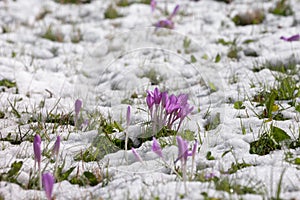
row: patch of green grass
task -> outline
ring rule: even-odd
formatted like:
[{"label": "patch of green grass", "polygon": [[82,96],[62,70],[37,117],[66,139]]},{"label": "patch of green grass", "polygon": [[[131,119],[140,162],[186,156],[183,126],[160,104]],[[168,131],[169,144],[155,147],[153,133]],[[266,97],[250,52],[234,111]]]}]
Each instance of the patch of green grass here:
[{"label": "patch of green grass", "polygon": [[159,74],[154,68],[152,68],[148,70],[141,78],[145,77],[149,79],[152,86],[153,85],[159,85],[164,79],[164,77]]},{"label": "patch of green grass", "polygon": [[60,33],[54,31],[52,27],[53,26],[49,26],[46,31],[43,35],[41,35],[42,38],[55,42],[63,42],[63,35]]},{"label": "patch of green grass", "polygon": [[139,0],[138,3],[146,4],[150,5],[151,1],[152,0]]},{"label": "patch of green grass", "polygon": [[231,194],[234,193],[239,194],[237,195],[250,194],[259,194],[260,192],[257,188],[245,186],[238,184],[231,180],[228,179],[230,178],[224,177],[226,178],[222,178],[216,181],[214,181],[215,185],[215,189],[220,191],[224,191]]},{"label": "patch of green grass", "polygon": [[75,155],[74,159],[75,161],[79,161],[81,160],[85,162],[90,162],[98,160],[97,157],[98,159],[98,154],[100,154],[100,151],[98,149],[94,149],[91,145],[91,147],[86,149],[85,151],[81,152],[76,155]]},{"label": "patch of green grass", "polygon": [[16,83],[17,82],[13,81],[7,79],[4,79],[0,80],[0,86],[4,87],[9,88],[17,87]]},{"label": "patch of green grass", "polygon": [[279,76],[275,76],[275,78],[276,82],[275,82],[274,86],[269,89],[265,89],[254,96],[254,97],[253,101],[258,103],[257,107],[258,106],[265,106],[265,109],[264,109],[262,114],[258,115],[259,118],[267,118],[270,120],[288,120],[282,115],[281,111],[288,108],[283,108],[280,104],[282,101],[287,103],[291,106],[295,106],[295,110],[300,109],[299,104],[296,103],[296,99],[300,97],[300,87],[298,81],[294,76],[288,75],[277,75]]},{"label": "patch of green grass", "polygon": [[234,102],[234,108],[237,109],[245,109],[245,106],[244,106],[242,101],[238,101]]},{"label": "patch of green grass", "polygon": [[57,168],[55,175],[56,179],[58,182],[65,181],[65,180],[70,182],[72,184],[77,184],[81,186],[88,186],[86,185],[94,186],[102,182],[102,174],[97,171],[94,173],[93,173],[89,171],[84,171],[81,175],[78,171],[76,174],[76,176],[70,177],[71,173],[77,168],[75,166],[70,168],[66,170],[63,170],[63,169],[65,165],[65,160],[62,165]]},{"label": "patch of green grass", "polygon": [[297,64],[296,62],[292,61],[286,63],[279,61],[275,62],[277,63],[272,63],[268,61],[264,62],[266,63],[258,64],[256,64],[253,68],[252,70],[255,72],[258,72],[264,69],[268,69],[272,71],[280,72],[284,74],[290,75],[294,75],[298,73]]},{"label": "patch of green grass", "polygon": [[216,115],[215,116],[211,116],[209,120],[208,120],[206,125],[204,126],[206,131],[208,131],[213,130],[217,128],[221,122],[220,115],[220,113],[216,113]]},{"label": "patch of green grass", "polygon": [[0,176],[0,181],[5,181],[18,184],[18,185],[22,185],[17,181],[17,177],[19,176],[20,170],[22,168],[23,162],[21,161],[15,161],[15,162],[11,164],[11,167],[9,171],[5,173],[1,173]]},{"label": "patch of green grass", "polygon": [[230,168],[228,169],[227,173],[231,174],[235,173],[239,170],[247,167],[253,166],[253,165],[245,163],[246,162],[241,162],[243,163],[232,163]]},{"label": "patch of green grass", "polygon": [[0,112],[0,119],[4,119],[5,117],[5,113],[1,111]]},{"label": "patch of green grass", "polygon": [[236,45],[232,45],[229,50],[227,54],[227,57],[233,59],[239,59],[239,58],[238,54],[241,49],[242,48],[237,47]]},{"label": "patch of green grass", "polygon": [[110,6],[105,10],[104,14],[104,18],[107,19],[114,19],[120,17],[121,17],[123,16],[119,14],[115,7],[111,4],[112,5],[108,5]]},{"label": "patch of green grass", "polygon": [[270,8],[270,13],[275,14],[273,15],[288,16],[293,15],[294,12],[293,11],[291,5],[290,5],[288,0],[279,0],[278,2],[277,0],[275,7],[271,9]]},{"label": "patch of green grass", "polygon": [[277,76],[279,77],[275,77],[277,82],[276,88],[278,92],[278,94],[276,100],[294,100],[299,97],[300,97],[299,85],[297,80],[294,78],[290,76]]},{"label": "patch of green grass", "polygon": [[281,146],[282,142],[287,141],[291,139],[289,135],[283,130],[279,128],[272,125],[271,125],[269,130],[260,135],[259,139],[250,143],[250,154],[254,154],[263,155],[269,154],[272,151],[281,149]]},{"label": "patch of green grass", "polygon": [[215,160],[215,158],[209,150],[206,155],[206,159],[209,160]]},{"label": "patch of green grass", "polygon": [[127,1],[129,0],[117,0],[119,1],[115,4],[118,6],[122,7],[126,7],[130,5],[131,3]]},{"label": "patch of green grass", "polygon": [[296,165],[299,165],[300,167],[300,157],[295,157],[295,155],[294,155],[289,151],[285,153],[285,158],[284,160],[289,163]]},{"label": "patch of green grass", "polygon": [[227,41],[222,38],[221,39],[217,39],[219,40],[215,43],[220,44],[221,44],[225,46],[230,46],[234,44],[234,41]]}]

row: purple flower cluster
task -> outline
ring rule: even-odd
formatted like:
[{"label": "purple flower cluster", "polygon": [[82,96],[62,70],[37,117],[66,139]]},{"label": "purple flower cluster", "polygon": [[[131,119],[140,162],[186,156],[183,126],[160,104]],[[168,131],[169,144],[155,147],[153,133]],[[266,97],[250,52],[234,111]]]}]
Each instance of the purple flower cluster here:
[{"label": "purple flower cluster", "polygon": [[155,88],[154,91],[147,91],[147,95],[146,100],[150,113],[152,121],[153,130],[153,134],[155,134],[165,125],[168,129],[172,129],[175,121],[180,120],[178,125],[177,130],[178,131],[183,121],[188,114],[190,114],[194,107],[188,104],[188,94],[181,94],[177,96],[173,94],[169,96],[167,92],[160,92],[158,88]]},{"label": "purple flower cluster", "polygon": [[[177,14],[179,9],[179,5],[176,5],[173,11],[170,16],[166,19],[162,20],[159,20],[155,25],[156,28],[164,28],[173,29],[174,27],[173,17]],[[156,6],[156,2],[151,3],[152,12],[154,10]],[[153,3],[153,7],[152,5]]]}]

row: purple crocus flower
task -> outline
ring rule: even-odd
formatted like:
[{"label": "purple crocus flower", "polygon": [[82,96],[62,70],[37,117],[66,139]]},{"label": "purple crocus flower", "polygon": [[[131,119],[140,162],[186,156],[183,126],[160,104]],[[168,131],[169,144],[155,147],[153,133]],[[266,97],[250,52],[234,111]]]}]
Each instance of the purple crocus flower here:
[{"label": "purple crocus flower", "polygon": [[151,10],[153,13],[156,7],[157,3],[155,0],[151,0],[150,4],[151,8]]},{"label": "purple crocus flower", "polygon": [[192,113],[193,107],[188,104],[188,94],[181,94],[177,96],[173,94],[169,96],[167,91],[163,91],[165,92],[160,92],[158,88],[155,88],[154,91],[147,91],[147,95],[146,100],[150,113],[153,131],[153,134],[156,134],[161,128],[165,126],[170,129],[171,129],[176,121],[180,120],[179,124],[177,127],[177,131],[178,131],[182,122],[188,114]]},{"label": "purple crocus flower", "polygon": [[130,124],[131,110],[129,105],[127,108],[127,112],[126,116],[127,128]]},{"label": "purple crocus flower", "polygon": [[182,164],[185,165],[187,160],[188,156],[192,156],[193,158],[195,156],[197,151],[198,143],[199,142],[195,141],[192,151],[189,151],[188,148],[188,142],[181,138],[181,136],[177,136],[176,138],[178,146],[178,157],[175,162],[178,162],[176,161],[181,160]]},{"label": "purple crocus flower", "polygon": [[75,101],[75,115],[78,116],[82,106],[82,101],[78,99]]},{"label": "purple crocus flower", "polygon": [[153,138],[152,151],[158,155],[159,157],[163,157],[161,148],[159,143],[158,142],[154,136]]},{"label": "purple crocus flower", "polygon": [[147,91],[146,103],[147,103],[149,109],[152,110],[152,109],[154,102],[153,92],[149,91]]},{"label": "purple crocus flower", "polygon": [[186,162],[189,155],[190,155],[188,149],[188,144],[186,140],[185,142],[185,140],[180,137],[182,136],[177,136],[176,138],[178,146],[178,157],[176,161],[175,162],[177,162],[179,160],[181,160],[182,164],[186,165],[185,164]]},{"label": "purple crocus flower", "polygon": [[54,145],[52,150],[52,154],[56,156],[57,157],[59,153],[60,145],[60,136],[57,136],[57,138]]},{"label": "purple crocus flower", "polygon": [[54,178],[51,173],[46,173],[42,175],[42,179],[43,185],[46,195],[47,199],[50,200],[52,199],[52,195],[54,182]]},{"label": "purple crocus flower", "polygon": [[136,160],[138,160],[138,161],[143,163],[143,160],[135,149],[132,147],[132,149],[131,149],[134,156],[135,156]]},{"label": "purple crocus flower", "polygon": [[36,134],[34,137],[33,146],[34,150],[34,154],[35,162],[39,163],[38,164],[39,169],[40,168],[41,160],[41,139],[40,135]]},{"label": "purple crocus flower", "polygon": [[291,42],[295,41],[299,41],[300,39],[300,34],[295,34],[297,35],[294,35],[290,37],[287,38],[287,37],[282,36],[279,38],[285,41]]},{"label": "purple crocus flower", "polygon": [[174,27],[174,22],[168,19],[164,19],[166,20],[161,20],[159,21],[155,24],[156,28],[166,28],[173,29]]}]

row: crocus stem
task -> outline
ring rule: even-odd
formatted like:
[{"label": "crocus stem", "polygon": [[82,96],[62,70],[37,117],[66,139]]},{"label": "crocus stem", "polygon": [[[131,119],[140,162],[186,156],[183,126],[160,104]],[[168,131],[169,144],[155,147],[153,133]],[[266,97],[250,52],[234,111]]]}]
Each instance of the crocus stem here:
[{"label": "crocus stem", "polygon": [[41,191],[42,189],[42,181],[41,168],[40,163],[38,167],[39,173],[39,187]]},{"label": "crocus stem", "polygon": [[125,159],[128,165],[128,156],[127,152],[128,146],[127,147],[128,143],[128,127],[125,133]]},{"label": "crocus stem", "polygon": [[183,164],[182,167],[183,181],[184,183],[185,193],[187,193],[187,187],[186,183],[187,179],[186,164]]},{"label": "crocus stem", "polygon": [[190,175],[191,179],[193,175],[194,163],[195,160],[193,155],[192,159],[192,163],[191,172],[191,177]]},{"label": "crocus stem", "polygon": [[57,170],[57,166],[59,161],[59,156],[56,156],[55,164],[54,169],[54,175],[56,179],[58,176]]},{"label": "crocus stem", "polygon": [[174,171],[174,167],[171,167],[170,164],[167,163],[165,159],[162,159],[164,165],[171,169],[172,173],[176,174],[179,179],[181,177],[175,169]]}]

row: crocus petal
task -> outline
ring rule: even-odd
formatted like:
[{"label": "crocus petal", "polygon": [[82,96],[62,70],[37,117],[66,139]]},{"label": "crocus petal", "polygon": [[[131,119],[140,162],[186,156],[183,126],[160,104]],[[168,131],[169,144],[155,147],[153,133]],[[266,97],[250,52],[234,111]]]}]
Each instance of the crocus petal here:
[{"label": "crocus petal", "polygon": [[42,175],[42,180],[43,184],[47,199],[50,200],[52,199],[52,194],[54,182],[54,178],[51,173],[46,173]]},{"label": "crocus petal", "polygon": [[132,149],[131,149],[134,156],[135,156],[136,160],[140,161],[138,162],[143,162],[143,160],[135,149],[132,147]]},{"label": "crocus petal", "polygon": [[180,94],[179,96],[178,94],[177,101],[181,106],[185,106],[187,103],[188,99],[188,95],[186,94]]},{"label": "crocus petal", "polygon": [[35,160],[40,166],[41,160],[41,139],[40,134],[39,136],[38,134],[34,136],[33,146],[34,150],[34,154]]},{"label": "crocus petal", "polygon": [[151,10],[153,13],[156,7],[157,3],[155,0],[151,0],[150,4],[151,8]]},{"label": "crocus petal", "polygon": [[179,160],[180,158],[181,162],[185,163],[187,161],[188,153],[188,145],[187,141],[184,140],[180,137],[182,136],[177,136],[176,139],[177,139],[178,149],[178,159],[176,160]]},{"label": "crocus petal", "polygon": [[300,39],[300,34],[297,34],[292,36],[287,38],[288,37],[281,36],[280,39],[282,39],[282,40],[290,42],[295,41],[299,41]]},{"label": "crocus petal", "polygon": [[173,11],[171,15],[169,17],[170,20],[176,15],[179,9],[179,5],[176,5],[176,6]]},{"label": "crocus petal", "polygon": [[165,109],[168,99],[168,94],[166,91],[161,93],[162,97],[161,102],[162,105]]},{"label": "crocus petal", "polygon": [[163,157],[161,148],[159,143],[158,142],[154,136],[153,138],[152,151],[158,155],[159,157]]},{"label": "crocus petal", "polygon": [[75,114],[77,117],[81,109],[82,105],[82,101],[78,99],[75,101]]},{"label": "crocus petal", "polygon": [[40,143],[41,145],[41,138],[39,134],[36,134],[34,137],[34,143]]},{"label": "crocus petal", "polygon": [[60,136],[57,136],[57,138],[53,147],[52,152],[54,155],[58,156],[60,147]]},{"label": "crocus petal", "polygon": [[154,105],[154,100],[153,93],[149,91],[147,91],[146,103],[147,103],[149,109],[152,109],[153,103]]},{"label": "crocus petal", "polygon": [[295,34],[297,35],[294,35],[288,38],[288,41],[298,41],[300,39],[300,35],[299,34]]},{"label": "crocus petal", "polygon": [[193,108],[193,106],[191,106],[188,104],[184,105],[186,106],[180,108],[180,112],[178,114],[178,118],[179,116],[182,121],[186,116],[192,112]]},{"label": "crocus petal", "polygon": [[153,96],[154,94],[154,102],[156,105],[160,104],[162,97],[162,95],[157,87],[154,89]]},{"label": "crocus petal", "polygon": [[126,117],[127,127],[128,127],[130,123],[131,111],[130,106],[127,107],[127,112]]}]

